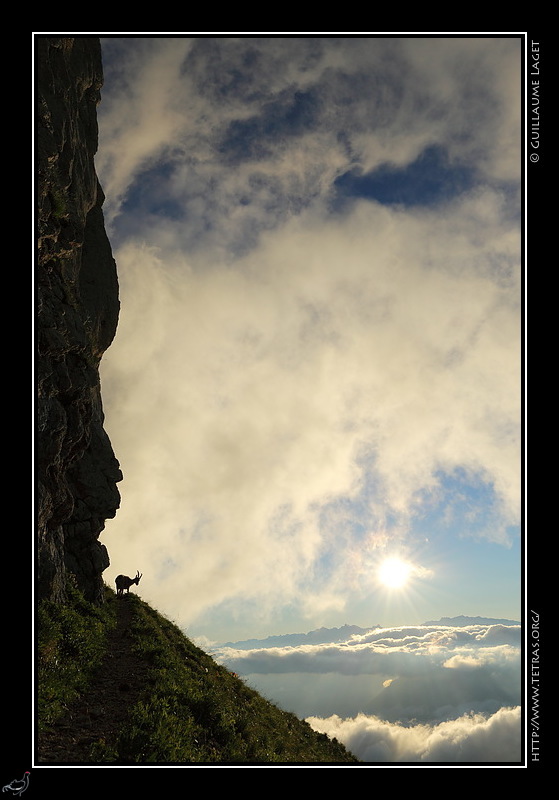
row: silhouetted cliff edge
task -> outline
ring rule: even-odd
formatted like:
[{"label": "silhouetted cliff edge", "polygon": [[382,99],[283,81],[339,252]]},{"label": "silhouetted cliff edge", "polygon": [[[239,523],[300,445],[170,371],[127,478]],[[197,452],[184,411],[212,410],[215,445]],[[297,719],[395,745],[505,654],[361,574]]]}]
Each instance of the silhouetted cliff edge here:
[{"label": "silhouetted cliff edge", "polygon": [[102,571],[110,564],[106,548],[97,540],[106,520],[115,516],[121,498],[115,485],[123,477],[104,427],[98,364],[116,333],[119,305],[116,267],[104,226],[102,207],[104,197],[93,165],[98,144],[97,109],[103,79],[100,40],[95,37],[64,37],[36,36],[36,149],[38,252],[36,285],[37,297],[37,438],[36,443],[38,540],[37,563],[39,596],[63,602],[69,574],[88,600],[99,604],[103,597]]}]

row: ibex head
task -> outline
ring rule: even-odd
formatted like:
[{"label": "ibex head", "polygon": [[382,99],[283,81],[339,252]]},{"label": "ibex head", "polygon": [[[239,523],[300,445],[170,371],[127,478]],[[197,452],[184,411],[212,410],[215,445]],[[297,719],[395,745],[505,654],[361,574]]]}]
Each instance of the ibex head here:
[{"label": "ibex head", "polygon": [[138,585],[142,575],[137,571],[136,575],[133,579],[123,575],[116,576],[115,582],[117,589],[117,596],[122,596],[125,589],[129,594],[129,589],[132,584]]}]

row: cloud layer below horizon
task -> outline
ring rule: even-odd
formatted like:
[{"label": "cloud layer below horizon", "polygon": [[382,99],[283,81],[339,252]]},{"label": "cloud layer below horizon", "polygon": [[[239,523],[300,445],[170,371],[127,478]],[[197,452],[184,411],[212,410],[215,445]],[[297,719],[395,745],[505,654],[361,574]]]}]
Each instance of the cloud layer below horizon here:
[{"label": "cloud layer below horizon", "polygon": [[521,710],[518,706],[513,708],[502,708],[493,715],[466,714],[459,718],[434,725],[416,725],[405,727],[362,714],[353,719],[343,720],[336,716],[326,719],[308,718],[308,722],[316,730],[340,741],[362,761],[373,763],[493,763],[520,763],[522,757]]},{"label": "cloud layer below horizon", "polygon": [[[186,624],[212,609],[249,609],[254,624],[289,604],[311,621],[344,609],[349,595],[364,596],[370,589],[370,559],[376,553],[413,542],[415,521],[433,513],[464,532],[506,545],[520,517],[519,359],[520,237],[518,210],[520,45],[513,39],[306,39],[179,38],[104,40],[106,82],[101,106],[98,168],[107,198],[105,212],[119,270],[122,310],[117,340],[104,358],[102,376],[107,428],[124,473],[122,508],[104,536],[117,574],[125,563],[151,573],[148,598]],[[388,171],[401,170],[401,201],[379,202],[379,180]],[[441,193],[422,195],[421,169],[428,151]]]},{"label": "cloud layer below horizon", "polygon": [[216,649],[214,656],[222,663],[245,678],[249,684],[282,707],[304,718],[317,730],[338,738],[362,760],[386,762],[515,762],[521,758],[521,629],[519,625],[484,624],[456,627],[433,625],[378,628],[340,643],[236,651],[234,647]]}]

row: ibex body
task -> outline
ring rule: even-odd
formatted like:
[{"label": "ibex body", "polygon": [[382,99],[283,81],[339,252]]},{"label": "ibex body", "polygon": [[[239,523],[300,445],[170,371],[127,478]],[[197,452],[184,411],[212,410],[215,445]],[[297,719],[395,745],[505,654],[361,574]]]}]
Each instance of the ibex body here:
[{"label": "ibex body", "polygon": [[142,576],[138,570],[136,575],[133,579],[123,575],[118,575],[115,580],[117,591],[117,596],[122,596],[125,589],[129,593],[130,586],[134,584],[138,585]]}]

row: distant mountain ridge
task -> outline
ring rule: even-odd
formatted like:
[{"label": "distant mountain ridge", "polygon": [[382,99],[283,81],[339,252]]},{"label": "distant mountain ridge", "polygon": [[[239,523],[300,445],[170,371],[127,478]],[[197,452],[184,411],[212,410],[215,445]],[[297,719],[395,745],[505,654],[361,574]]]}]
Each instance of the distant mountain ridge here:
[{"label": "distant mountain ridge", "polygon": [[518,625],[522,624],[518,621],[507,619],[501,619],[482,617],[481,616],[471,617],[461,615],[454,617],[442,617],[438,620],[425,622],[421,624],[426,626],[435,625],[442,625],[454,627],[459,627],[478,624],[490,624],[513,625]]},{"label": "distant mountain ridge", "polygon": [[337,628],[327,628],[323,627],[306,633],[298,633],[270,636],[263,639],[252,639],[234,642],[227,642],[219,645],[219,647],[233,647],[237,649],[252,649],[294,646],[305,644],[320,644],[344,641],[353,635],[362,635],[381,626],[376,624],[366,628],[347,624]]},{"label": "distant mountain ridge", "polygon": [[[371,631],[385,626],[378,624],[372,625],[366,628],[347,624],[337,628],[328,628],[324,627],[305,633],[298,633],[269,636],[263,639],[253,639],[222,643],[210,649],[214,650],[228,647],[243,650],[296,646],[307,644],[319,644],[334,643],[345,641],[352,635],[363,635]],[[438,620],[433,620],[420,623],[421,626],[443,625],[450,627],[464,627],[470,625],[482,624],[519,625],[520,621],[483,617],[479,616],[472,617],[462,615],[454,617],[442,617]]]}]

